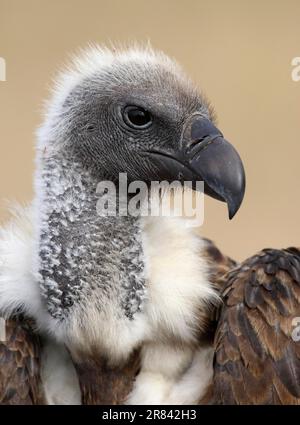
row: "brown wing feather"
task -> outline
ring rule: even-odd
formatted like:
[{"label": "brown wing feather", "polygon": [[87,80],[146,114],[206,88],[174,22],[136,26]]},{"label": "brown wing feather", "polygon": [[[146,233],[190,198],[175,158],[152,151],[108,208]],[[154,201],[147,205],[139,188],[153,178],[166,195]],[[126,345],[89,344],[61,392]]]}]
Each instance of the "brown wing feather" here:
[{"label": "brown wing feather", "polygon": [[39,366],[40,346],[39,338],[33,333],[29,324],[23,319],[11,319],[6,321],[6,330],[5,341],[0,342],[0,404],[13,405],[23,405],[42,404],[42,399],[40,388],[40,370]]},{"label": "brown wing feather", "polygon": [[226,275],[222,280],[227,282],[224,292],[224,300],[215,339],[214,383],[201,403],[222,404],[300,404],[300,343],[293,340],[292,335],[294,323],[293,319],[300,316],[300,251],[294,247],[286,250],[277,250],[267,249],[247,260]]},{"label": "brown wing feather", "polygon": [[204,239],[205,243],[205,248],[203,253],[202,251],[202,255],[204,254],[207,259],[210,269],[210,277],[211,281],[215,283],[221,289],[226,281],[223,280],[224,275],[231,270],[237,265],[236,261],[229,257],[224,255],[223,254],[212,241],[208,239]]}]

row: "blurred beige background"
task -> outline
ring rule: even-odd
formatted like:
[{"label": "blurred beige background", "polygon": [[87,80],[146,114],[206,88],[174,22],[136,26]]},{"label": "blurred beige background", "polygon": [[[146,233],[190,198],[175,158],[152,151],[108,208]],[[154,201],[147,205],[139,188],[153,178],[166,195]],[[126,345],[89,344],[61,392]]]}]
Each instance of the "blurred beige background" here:
[{"label": "blurred beige background", "polygon": [[[217,241],[222,250],[236,258],[241,259],[264,247],[283,247],[300,244],[300,84],[291,80],[291,59],[300,55],[300,0],[253,1],[249,0],[126,0],[0,0],[0,55],[7,60],[7,81],[0,84],[0,198],[26,202],[32,198],[32,177],[34,166],[34,132],[41,119],[41,107],[55,72],[70,53],[92,41],[103,43],[111,41],[150,40],[154,46],[177,58],[196,82],[206,93],[216,108],[220,127],[226,136],[237,148],[245,163],[247,178],[247,190],[244,204],[232,222],[228,221],[225,205],[206,198],[204,234]],[[0,222],[8,219],[5,204],[0,202]]]}]

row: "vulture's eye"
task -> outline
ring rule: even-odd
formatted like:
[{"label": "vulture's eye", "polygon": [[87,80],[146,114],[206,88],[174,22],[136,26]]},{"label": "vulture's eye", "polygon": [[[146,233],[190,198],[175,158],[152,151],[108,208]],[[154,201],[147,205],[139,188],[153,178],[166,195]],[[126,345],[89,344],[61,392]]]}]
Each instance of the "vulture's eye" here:
[{"label": "vulture's eye", "polygon": [[146,110],[144,108],[137,106],[129,105],[124,108],[123,113],[123,118],[125,123],[132,128],[140,129],[144,129],[150,126],[152,122],[152,117],[150,113]]}]

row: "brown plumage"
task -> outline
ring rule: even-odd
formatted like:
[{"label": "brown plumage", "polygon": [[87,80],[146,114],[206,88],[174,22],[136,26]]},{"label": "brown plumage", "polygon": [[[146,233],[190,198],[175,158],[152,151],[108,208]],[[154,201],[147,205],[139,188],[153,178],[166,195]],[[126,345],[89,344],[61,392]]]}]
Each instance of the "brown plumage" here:
[{"label": "brown plumage", "polygon": [[224,284],[223,277],[232,269],[237,265],[236,261],[229,257],[224,255],[210,239],[204,239],[206,244],[204,252],[202,253],[207,259],[210,269],[210,280],[217,285],[218,290],[220,291]]},{"label": "brown plumage", "polygon": [[215,338],[215,350],[214,377],[213,384],[208,393],[201,403],[220,404],[300,404],[300,343],[293,340],[292,335],[294,324],[293,319],[300,316],[300,250],[293,248],[284,250],[266,249],[247,260],[223,277],[223,281],[226,285],[223,295],[224,301]]},{"label": "brown plumage", "polygon": [[78,363],[74,360],[75,369],[76,369],[80,385],[82,400],[82,404],[87,405],[112,405],[123,404],[132,389],[135,377],[139,370],[139,352],[135,352],[127,362],[121,367],[110,367],[104,359],[98,359],[96,363],[94,358],[82,363]]},{"label": "brown plumage", "polygon": [[0,404],[13,405],[27,405],[42,404],[43,400],[41,392],[40,379],[40,343],[39,338],[32,330],[30,321],[20,318],[16,319],[11,319],[6,321],[6,341],[0,342]]}]

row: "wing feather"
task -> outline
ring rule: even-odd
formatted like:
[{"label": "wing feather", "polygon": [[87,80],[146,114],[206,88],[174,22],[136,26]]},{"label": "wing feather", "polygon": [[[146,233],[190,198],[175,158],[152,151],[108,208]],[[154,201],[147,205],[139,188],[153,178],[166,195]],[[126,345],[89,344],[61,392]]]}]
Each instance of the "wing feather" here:
[{"label": "wing feather", "polygon": [[215,352],[213,384],[204,400],[211,404],[300,404],[300,342],[294,341],[292,337],[294,318],[300,316],[300,251],[294,247],[284,250],[266,249],[237,266],[222,279],[226,282],[224,292],[224,302],[221,311],[215,338]]},{"label": "wing feather", "polygon": [[5,341],[0,342],[0,404],[21,405],[43,404],[43,398],[41,393],[40,376],[40,342],[38,336],[34,334],[28,321],[21,319],[12,319],[6,320],[6,330]]}]

